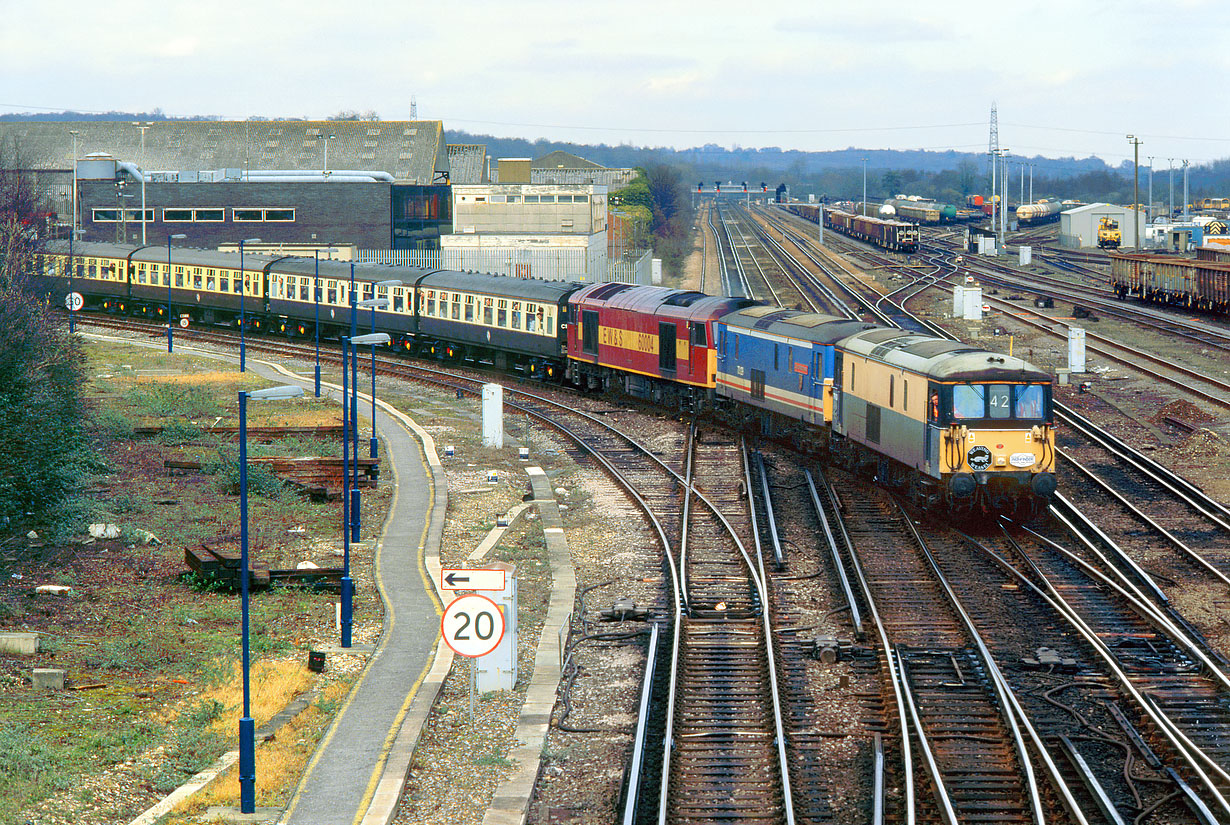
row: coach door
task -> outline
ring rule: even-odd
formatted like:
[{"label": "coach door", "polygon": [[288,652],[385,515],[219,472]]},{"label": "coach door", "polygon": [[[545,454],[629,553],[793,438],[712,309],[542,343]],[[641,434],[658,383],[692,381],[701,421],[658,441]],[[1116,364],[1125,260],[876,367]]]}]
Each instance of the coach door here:
[{"label": "coach door", "polygon": [[659,353],[659,370],[664,371],[675,371],[677,367],[676,342],[676,325],[672,322],[668,323],[660,322],[658,347]]}]

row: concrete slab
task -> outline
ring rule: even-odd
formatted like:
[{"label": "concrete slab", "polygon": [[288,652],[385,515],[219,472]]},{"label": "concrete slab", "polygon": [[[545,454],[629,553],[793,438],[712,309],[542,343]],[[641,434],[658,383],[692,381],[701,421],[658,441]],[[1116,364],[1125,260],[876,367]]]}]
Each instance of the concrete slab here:
[{"label": "concrete slab", "polygon": [[33,655],[39,650],[39,634],[32,632],[5,632],[0,634],[0,653],[5,653],[17,655]]},{"label": "concrete slab", "polygon": [[330,655],[340,655],[371,656],[375,651],[376,647],[372,644],[353,644],[350,648],[343,647],[340,645],[323,645],[312,648],[313,652],[320,652]]},{"label": "concrete slab", "polygon": [[238,807],[222,806],[212,806],[207,809],[204,819],[206,823],[217,822],[226,823],[230,825],[246,825],[258,823],[274,823],[281,814],[281,808],[273,808],[257,807],[253,813],[249,814],[241,813]]},{"label": "concrete slab", "polygon": [[34,690],[64,690],[66,671],[62,669],[46,668],[33,668],[32,673],[32,686]]}]

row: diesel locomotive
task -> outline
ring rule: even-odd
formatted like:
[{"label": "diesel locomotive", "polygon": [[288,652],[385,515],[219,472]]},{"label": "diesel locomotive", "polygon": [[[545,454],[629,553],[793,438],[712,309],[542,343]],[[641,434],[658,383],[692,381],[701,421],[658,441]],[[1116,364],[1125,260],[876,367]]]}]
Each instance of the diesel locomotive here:
[{"label": "diesel locomotive", "polygon": [[[555,380],[592,391],[618,391],[677,409],[709,411],[795,443],[902,492],[922,506],[959,512],[1035,512],[1056,489],[1050,375],[1021,360],[943,339],[852,320],[765,305],[749,299],[711,296],[698,292],[620,283],[582,284],[407,267],[315,261],[299,257],[266,257],[178,248],[168,263],[166,248],[79,243],[71,258],[72,290],[81,294],[87,309],[207,324],[238,325],[242,290],[244,327],[303,337],[314,336],[318,317],[323,338],[348,333],[352,300],[385,299],[384,307],[358,309],[359,329],[388,332],[399,349],[448,361],[488,363],[499,369]],[[60,296],[69,290],[70,258],[65,244],[46,249],[40,265]]]}]

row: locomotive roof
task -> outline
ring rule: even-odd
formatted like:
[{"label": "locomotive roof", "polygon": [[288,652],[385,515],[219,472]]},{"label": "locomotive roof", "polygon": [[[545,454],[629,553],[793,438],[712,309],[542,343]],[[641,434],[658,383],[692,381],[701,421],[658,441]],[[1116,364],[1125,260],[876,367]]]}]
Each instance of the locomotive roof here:
[{"label": "locomotive roof", "polygon": [[[420,286],[424,288],[478,292],[523,300],[530,300],[546,303],[558,303],[577,289],[577,284],[565,281],[553,281],[518,278],[509,276],[442,270],[431,273],[422,279]],[[403,267],[389,267],[396,270],[407,270]]]},{"label": "locomotive roof", "polygon": [[886,328],[876,328],[853,335],[840,343],[843,349],[895,366],[921,373],[936,380],[960,382],[1001,381],[1050,382],[1050,374],[1019,358],[991,352],[954,341],[902,330]]},{"label": "locomotive roof", "polygon": [[738,310],[722,317],[721,321],[731,328],[766,331],[771,334],[817,343],[827,346],[861,331],[875,329],[873,325],[861,321],[828,315],[774,307],[756,306]]},{"label": "locomotive roof", "polygon": [[580,305],[592,306],[598,304],[607,307],[672,317],[694,319],[708,319],[717,318],[735,309],[756,303],[744,297],[711,296],[697,291],[681,290],[655,286],[643,286],[621,283],[603,283],[582,287],[571,300]]}]

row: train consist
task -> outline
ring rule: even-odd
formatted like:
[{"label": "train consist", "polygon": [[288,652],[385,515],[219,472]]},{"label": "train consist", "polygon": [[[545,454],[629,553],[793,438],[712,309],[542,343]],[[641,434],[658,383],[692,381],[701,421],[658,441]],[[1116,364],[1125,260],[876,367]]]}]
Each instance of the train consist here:
[{"label": "train consist", "polygon": [[[919,244],[919,231],[917,225],[892,219],[863,216],[830,207],[824,207],[824,226],[861,241],[868,242],[889,250],[910,253],[916,252]],[[787,204],[788,211],[814,223],[819,220],[820,208],[817,204]]]},{"label": "train consist", "polygon": [[1060,214],[1064,207],[1059,201],[1041,201],[1037,203],[1018,205],[1015,215],[1019,225],[1038,225],[1051,222],[1058,221]]},{"label": "train consist", "polygon": [[60,296],[72,289],[84,296],[86,309],[236,325],[242,293],[244,325],[296,336],[313,335],[318,312],[324,334],[335,337],[348,331],[352,299],[385,299],[386,306],[358,310],[360,329],[386,331],[402,350],[453,362],[472,361],[597,391],[619,391],[679,409],[709,410],[741,424],[778,435],[902,491],[923,506],[961,513],[1034,512],[1056,487],[1050,375],[1020,360],[951,341],[850,320],[762,305],[751,300],[622,283],[578,284],[406,267],[321,262],[319,278],[312,259],[237,255],[198,250],[175,250],[168,266],[166,247],[79,244],[71,260],[63,244],[47,249],[39,265]]},{"label": "train consist", "polygon": [[1160,254],[1111,252],[1111,288],[1120,299],[1136,298],[1143,301],[1216,313],[1222,315],[1230,314],[1230,262],[1219,260],[1220,254],[1211,250],[1206,253],[1202,249],[1201,256],[1195,259]]}]

